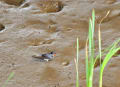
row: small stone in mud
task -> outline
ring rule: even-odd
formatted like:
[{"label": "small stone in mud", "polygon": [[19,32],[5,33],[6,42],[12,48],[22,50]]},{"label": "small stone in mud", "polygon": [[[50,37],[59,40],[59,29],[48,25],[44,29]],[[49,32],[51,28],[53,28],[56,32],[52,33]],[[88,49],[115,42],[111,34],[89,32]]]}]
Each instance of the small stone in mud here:
[{"label": "small stone in mud", "polygon": [[67,61],[65,61],[63,62],[62,63],[63,66],[68,66],[69,64],[69,62]]},{"label": "small stone in mud", "polygon": [[5,27],[4,25],[0,23],[0,31],[1,31],[6,28]]}]

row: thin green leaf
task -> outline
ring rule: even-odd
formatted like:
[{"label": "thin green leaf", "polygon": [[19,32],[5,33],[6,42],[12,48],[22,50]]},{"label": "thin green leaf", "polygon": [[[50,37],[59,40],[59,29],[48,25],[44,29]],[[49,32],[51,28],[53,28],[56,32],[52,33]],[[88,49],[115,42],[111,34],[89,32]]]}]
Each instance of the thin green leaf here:
[{"label": "thin green leaf", "polygon": [[[117,44],[114,44],[113,46],[104,59],[104,60],[100,68],[100,80],[99,87],[102,87],[102,78],[104,69],[108,62],[116,52],[120,50],[120,46],[119,48],[115,48]],[[116,41],[116,43],[117,43],[117,42]]]},{"label": "thin green leaf", "polygon": [[76,87],[79,87],[79,74],[78,67],[79,55],[79,39],[77,37],[77,55],[76,53],[77,57],[75,60],[76,70]]},{"label": "thin green leaf", "polygon": [[6,87],[6,86],[11,79],[13,78],[14,74],[14,72],[11,72],[9,76],[8,75],[8,79],[4,82],[6,83],[1,87]]},{"label": "thin green leaf", "polygon": [[88,55],[88,47],[87,46],[88,42],[88,38],[87,37],[86,44],[86,87],[90,86],[89,85],[89,70],[90,72],[89,68]]}]

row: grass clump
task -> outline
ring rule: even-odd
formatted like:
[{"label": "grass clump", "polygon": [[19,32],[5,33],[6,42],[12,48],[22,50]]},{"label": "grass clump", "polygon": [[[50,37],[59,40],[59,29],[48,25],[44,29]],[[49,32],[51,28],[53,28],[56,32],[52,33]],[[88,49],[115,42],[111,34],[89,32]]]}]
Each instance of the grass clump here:
[{"label": "grass clump", "polygon": [[[93,9],[92,13],[92,17],[89,21],[89,28],[88,37],[86,41],[86,87],[93,87],[93,79],[94,67],[97,60],[99,59],[100,64],[100,68],[99,81],[99,87],[102,87],[102,84],[103,72],[105,68],[105,67],[109,61],[112,57],[114,55],[120,50],[120,46],[117,45],[120,43],[120,40],[115,41],[115,42],[103,51],[100,49],[102,49],[101,44],[101,37],[100,26],[102,22],[108,15],[110,11],[109,10],[103,19],[102,18],[99,24],[98,33],[98,39],[99,51],[98,51],[99,53],[96,57],[95,54],[95,49],[94,42],[95,44],[94,40],[95,20],[95,12]],[[76,87],[79,87],[79,79],[78,66],[78,62],[79,56],[78,58],[79,49],[78,51],[79,47],[79,42],[77,37],[77,58],[75,59],[76,69]],[[102,57],[105,56],[102,62],[101,61],[101,57]]]}]

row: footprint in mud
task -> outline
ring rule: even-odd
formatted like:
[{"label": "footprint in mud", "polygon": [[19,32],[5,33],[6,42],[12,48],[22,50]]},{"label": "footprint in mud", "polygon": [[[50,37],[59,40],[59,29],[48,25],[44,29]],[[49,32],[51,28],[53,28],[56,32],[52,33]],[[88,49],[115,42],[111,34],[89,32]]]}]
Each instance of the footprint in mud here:
[{"label": "footprint in mud", "polygon": [[50,33],[58,32],[57,31],[57,26],[55,25],[49,25],[47,30],[46,31]]},{"label": "footprint in mud", "polygon": [[40,45],[49,44],[53,44],[51,43],[55,40],[53,39],[48,39],[50,40],[46,40],[40,43]]},{"label": "footprint in mud", "polygon": [[10,5],[12,5],[19,6],[26,0],[1,0]]},{"label": "footprint in mud", "polygon": [[42,21],[35,18],[32,18],[31,16],[31,18],[25,21],[25,26],[29,26],[35,29],[46,29],[47,27],[47,23]]},{"label": "footprint in mud", "polygon": [[30,46],[36,46],[48,44],[52,44],[54,40],[55,39],[44,40],[40,38],[38,38],[34,39],[28,40],[28,43],[26,43]]},{"label": "footprint in mud", "polygon": [[32,40],[28,40],[28,45],[33,46],[39,46],[41,41],[43,40],[41,39],[30,39]]},{"label": "footprint in mud", "polygon": [[34,0],[30,0],[26,2],[19,7],[22,8],[23,8],[29,5],[33,5],[35,7],[31,10],[35,10],[33,12],[33,14],[45,13],[49,13],[58,12],[62,10],[64,5],[63,4],[61,1],[57,0],[36,0],[38,1]]},{"label": "footprint in mud", "polygon": [[0,23],[0,31],[4,30],[5,28],[5,26],[4,25]]},{"label": "footprint in mud", "polygon": [[40,8],[42,12],[42,13],[46,13],[57,12],[61,11],[63,7],[63,4],[58,0],[41,0],[41,2],[37,3],[37,6],[40,7]]},{"label": "footprint in mud", "polygon": [[49,33],[53,33],[58,31],[57,28],[57,24],[55,20],[49,19],[47,25],[48,23],[48,27],[46,31]]}]

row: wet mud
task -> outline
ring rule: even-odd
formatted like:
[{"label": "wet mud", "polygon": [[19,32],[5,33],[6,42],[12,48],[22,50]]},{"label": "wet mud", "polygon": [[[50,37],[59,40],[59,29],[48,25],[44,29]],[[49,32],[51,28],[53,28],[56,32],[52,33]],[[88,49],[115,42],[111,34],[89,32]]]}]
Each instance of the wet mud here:
[{"label": "wet mud", "polygon": [[[103,21],[101,25],[102,43],[102,49],[106,48],[116,40],[120,38],[120,0],[24,0],[0,0],[0,87],[3,85],[8,76],[12,71],[16,73],[12,80],[9,81],[7,85],[9,87],[75,87],[75,80],[76,74],[75,69],[74,58],[76,58],[76,38],[78,37],[80,42],[79,63],[80,87],[86,87],[85,76],[85,43],[87,38],[88,32],[88,24],[92,9],[94,8],[96,12],[95,40],[96,53],[98,49],[98,34],[97,36],[98,25],[100,21],[105,15],[109,10],[110,12],[107,18]],[[113,57],[105,68],[103,79],[103,87],[119,87],[120,85],[119,75],[120,71],[120,50]],[[51,61],[45,62],[41,62],[32,58],[32,55],[36,55],[50,52],[55,51],[57,56]],[[99,71],[99,62],[97,62],[95,67],[94,74],[94,87],[98,87],[99,77],[98,79]]]}]

